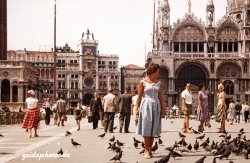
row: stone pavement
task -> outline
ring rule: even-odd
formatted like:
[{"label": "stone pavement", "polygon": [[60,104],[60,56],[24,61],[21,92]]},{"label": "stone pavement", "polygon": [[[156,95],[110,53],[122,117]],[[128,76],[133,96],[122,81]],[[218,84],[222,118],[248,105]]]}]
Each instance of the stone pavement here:
[{"label": "stone pavement", "polygon": [[[0,163],[9,162],[7,163],[28,162],[38,162],[45,163],[50,162],[55,163],[59,162],[94,163],[103,163],[114,162],[109,160],[116,155],[116,153],[106,148],[109,146],[109,139],[115,136],[115,138],[122,142],[126,143],[122,149],[124,154],[121,159],[121,162],[126,163],[152,163],[169,153],[165,149],[165,148],[173,145],[175,141],[181,140],[178,133],[182,127],[183,119],[162,119],[162,131],[161,138],[163,141],[163,145],[158,148],[151,159],[144,159],[143,154],[138,154],[143,148],[139,145],[137,149],[133,145],[133,137],[141,141],[144,139],[140,136],[135,134],[136,128],[134,124],[134,117],[131,117],[130,130],[131,133],[119,133],[119,128],[118,119],[116,115],[114,126],[118,126],[114,133],[107,133],[104,138],[100,138],[97,136],[104,133],[103,129],[99,128],[95,130],[92,129],[92,124],[87,123],[87,119],[82,119],[81,124],[81,130],[78,131],[73,117],[69,118],[64,127],[52,125],[45,125],[43,120],[41,123],[41,129],[38,130],[39,137],[28,138],[29,134],[23,129],[22,129],[20,124],[10,125],[0,125],[0,133],[5,136],[0,138]],[[201,148],[196,152],[192,151],[189,153],[182,153],[183,157],[174,159],[172,156],[169,162],[182,163],[193,163],[204,155],[208,156],[203,163],[212,163],[213,157],[211,154],[207,153]],[[242,127],[245,129],[247,139],[250,139],[250,123],[246,124],[243,122],[231,125],[227,121],[226,126],[227,130],[234,138]],[[206,135],[205,139],[209,136],[211,141],[214,140],[219,142],[223,139],[218,136],[222,134],[216,133],[220,124],[213,121],[211,121],[212,128],[206,128]],[[217,159],[217,163],[228,163],[230,159],[235,163],[246,163],[250,161],[245,159],[241,156],[235,156],[233,153],[227,160],[225,159],[221,160]],[[51,157],[43,158],[24,158],[24,155],[31,154],[46,154],[46,152],[51,155]],[[61,147],[65,154],[66,150],[69,158],[53,158],[52,154],[58,152]],[[200,136],[193,134],[185,134],[187,137],[186,142],[193,145],[195,141],[195,137]],[[194,120],[190,120],[190,124],[196,131],[199,124],[200,123]],[[75,148],[73,148],[71,142],[71,138],[82,145]],[[72,135],[67,137],[65,135],[66,130],[72,131]]]}]

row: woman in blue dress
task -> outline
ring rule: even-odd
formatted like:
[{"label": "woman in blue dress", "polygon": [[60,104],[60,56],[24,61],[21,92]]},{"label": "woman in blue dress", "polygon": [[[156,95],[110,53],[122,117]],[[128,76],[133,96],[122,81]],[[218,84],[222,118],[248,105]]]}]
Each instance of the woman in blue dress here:
[{"label": "woman in blue dress", "polygon": [[[163,97],[162,93],[161,82],[156,79],[158,77],[159,73],[159,66],[158,64],[150,63],[146,71],[147,75],[147,77],[140,81],[139,85],[138,86],[138,96],[136,104],[136,115],[139,115],[138,122],[137,133],[138,135],[142,135],[144,137],[145,147],[145,151],[144,156],[147,160],[148,159],[150,158],[152,154],[151,150],[153,142],[155,136],[157,136],[162,133],[161,132],[161,118],[164,118],[165,114],[165,110]],[[143,93],[144,94],[144,98],[142,100],[142,98]]]}]

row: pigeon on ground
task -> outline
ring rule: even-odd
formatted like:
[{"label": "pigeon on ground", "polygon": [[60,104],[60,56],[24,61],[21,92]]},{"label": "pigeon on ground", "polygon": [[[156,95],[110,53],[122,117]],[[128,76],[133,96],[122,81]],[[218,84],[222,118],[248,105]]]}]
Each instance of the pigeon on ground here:
[{"label": "pigeon on ground", "polygon": [[205,134],[204,134],[201,136],[195,138],[198,139],[202,140],[205,136]]},{"label": "pigeon on ground", "polygon": [[136,142],[134,142],[134,147],[137,148],[138,147],[138,143]]},{"label": "pigeon on ground", "polygon": [[72,133],[68,131],[65,132],[69,135],[72,135]]},{"label": "pigeon on ground", "polygon": [[195,133],[193,134],[199,134],[201,133],[193,129],[191,130]]},{"label": "pigeon on ground", "polygon": [[223,154],[219,157],[220,159],[224,158],[228,158],[231,153],[231,148],[233,147],[229,146]]},{"label": "pigeon on ground", "polygon": [[143,150],[138,153],[141,154],[145,152],[145,147]]},{"label": "pigeon on ground", "polygon": [[158,140],[158,144],[161,145],[163,144],[163,141],[159,138]]},{"label": "pigeon on ground", "polygon": [[155,144],[152,148],[151,151],[154,152],[158,149],[158,145],[156,141]]},{"label": "pigeon on ground", "polygon": [[104,138],[105,134],[106,133],[99,135],[97,136],[103,138]]},{"label": "pigeon on ground", "polygon": [[1,137],[5,137],[1,134],[0,135]]},{"label": "pigeon on ground", "polygon": [[204,163],[204,161],[206,157],[207,156],[203,156],[203,157],[196,161],[195,163]]},{"label": "pigeon on ground", "polygon": [[141,143],[142,143],[142,142],[135,139],[135,137],[133,137],[134,142]]},{"label": "pigeon on ground", "polygon": [[199,147],[199,142],[196,140],[193,147],[194,147],[195,151],[197,151]]},{"label": "pigeon on ground", "polygon": [[123,146],[125,143],[120,142],[117,138],[117,145],[119,146]]},{"label": "pigeon on ground", "polygon": [[110,161],[114,160],[116,163],[116,160],[119,160],[121,162],[119,154],[115,155],[112,159],[111,157]]},{"label": "pigeon on ground", "polygon": [[179,150],[182,154],[184,152],[188,152],[190,151],[184,148]]},{"label": "pigeon on ground", "polygon": [[240,133],[244,131],[243,127],[242,129],[239,130]]},{"label": "pigeon on ground", "polygon": [[191,153],[192,147],[191,142],[187,147],[187,148]]},{"label": "pigeon on ground", "polygon": [[113,130],[117,129],[117,126],[115,126],[114,128],[113,126]]},{"label": "pigeon on ground", "polygon": [[145,148],[145,145],[143,141],[141,144],[142,148]]},{"label": "pigeon on ground", "polygon": [[169,161],[170,157],[170,153],[166,156],[165,156],[162,158],[154,162],[155,163],[167,163]]},{"label": "pigeon on ground", "polygon": [[62,148],[56,153],[59,155],[63,155],[63,151]]},{"label": "pigeon on ground", "polygon": [[113,134],[113,137],[109,139],[109,141],[114,142],[115,140],[115,136]]},{"label": "pigeon on ground", "polygon": [[179,132],[180,139],[181,138],[185,138],[187,137]]},{"label": "pigeon on ground", "polygon": [[177,157],[182,157],[182,155],[177,152],[176,152],[172,150],[171,152],[170,150],[170,156],[171,154],[174,158]]},{"label": "pigeon on ground", "polygon": [[76,142],[72,139],[71,138],[71,142],[73,146],[73,147],[77,147],[77,145],[81,145],[80,146],[82,145]]}]

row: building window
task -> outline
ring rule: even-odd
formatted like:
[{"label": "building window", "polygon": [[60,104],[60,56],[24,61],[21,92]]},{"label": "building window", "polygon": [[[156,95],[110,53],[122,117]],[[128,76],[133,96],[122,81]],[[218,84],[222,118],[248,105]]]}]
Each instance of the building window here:
[{"label": "building window", "polygon": [[87,65],[88,69],[91,69],[91,62],[88,62]]},{"label": "building window", "polygon": [[211,74],[212,73],[214,73],[214,62],[211,62],[210,67]]},{"label": "building window", "polygon": [[112,65],[112,61],[109,61],[109,65]]},{"label": "building window", "polygon": [[227,42],[224,42],[223,45],[223,52],[227,52],[228,51],[227,46]]},{"label": "building window", "polygon": [[65,63],[65,60],[62,60],[62,63]]},{"label": "building window", "polygon": [[71,82],[71,89],[74,89],[74,82]]},{"label": "building window", "polygon": [[65,78],[65,74],[62,74],[62,78]]},{"label": "building window", "polygon": [[190,53],[191,51],[191,42],[187,42],[187,52]]},{"label": "building window", "polygon": [[176,42],[174,44],[174,52],[179,52],[179,44],[180,43]]},{"label": "building window", "polygon": [[78,89],[78,82],[75,82],[75,89]]},{"label": "building window", "polygon": [[106,76],[103,76],[104,79],[106,79]]},{"label": "building window", "polygon": [[61,82],[58,82],[58,88],[61,89]]},{"label": "building window", "polygon": [[181,52],[185,52],[185,42],[181,42]]},{"label": "building window", "polygon": [[222,43],[220,42],[218,42],[218,52],[222,52]]},{"label": "building window", "polygon": [[61,74],[58,74],[58,78],[61,78]]},{"label": "building window", "polygon": [[74,63],[77,63],[77,60],[74,60]]},{"label": "building window", "polygon": [[115,76],[115,79],[118,79],[118,76]]},{"label": "building window", "polygon": [[61,60],[58,60],[58,63],[61,63]]},{"label": "building window", "polygon": [[75,78],[78,78],[78,75],[75,75]]},{"label": "building window", "polygon": [[246,61],[244,63],[244,70],[243,68],[245,74],[246,72],[247,74],[248,65]]},{"label": "building window", "polygon": [[70,63],[73,63],[73,60],[70,60]]},{"label": "building window", "polygon": [[113,61],[113,65],[117,64],[115,63],[117,62]]},{"label": "building window", "polygon": [[234,93],[234,83],[232,81],[226,80],[228,81],[224,81],[223,84],[225,88],[225,91],[227,95],[233,95]]},{"label": "building window", "polygon": [[62,87],[64,90],[65,86],[65,82],[62,82]]},{"label": "building window", "polygon": [[101,80],[102,78],[102,76],[98,76],[100,77]]},{"label": "building window", "polygon": [[111,76],[111,79],[114,79],[114,76]]},{"label": "building window", "polygon": [[233,43],[231,42],[229,42],[229,52],[232,52],[233,50]]},{"label": "building window", "polygon": [[78,98],[78,94],[75,94],[75,98]]},{"label": "building window", "polygon": [[74,78],[74,74],[71,74],[71,78]]},{"label": "building window", "polygon": [[238,42],[234,42],[234,52],[237,52],[238,50]]},{"label": "building window", "polygon": [[193,52],[198,52],[198,46],[197,42],[193,42]]},{"label": "building window", "polygon": [[204,52],[204,43],[200,42],[199,45],[199,52]]},{"label": "building window", "polygon": [[98,61],[98,64],[101,64],[101,61]]},{"label": "building window", "polygon": [[102,64],[105,64],[105,61],[102,61]]}]

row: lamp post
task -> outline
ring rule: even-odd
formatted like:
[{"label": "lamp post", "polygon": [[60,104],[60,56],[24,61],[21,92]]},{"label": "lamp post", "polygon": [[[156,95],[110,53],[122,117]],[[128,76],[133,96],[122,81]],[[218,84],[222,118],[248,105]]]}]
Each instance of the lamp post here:
[{"label": "lamp post", "polygon": [[55,0],[54,5],[54,74],[53,78],[54,77],[53,92],[53,97],[55,101],[56,99],[56,0]]}]

